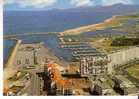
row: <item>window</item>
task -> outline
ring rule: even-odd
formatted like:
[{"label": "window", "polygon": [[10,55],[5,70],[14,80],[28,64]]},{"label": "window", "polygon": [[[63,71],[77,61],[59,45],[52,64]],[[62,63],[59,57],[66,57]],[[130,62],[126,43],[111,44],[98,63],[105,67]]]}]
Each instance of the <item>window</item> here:
[{"label": "window", "polygon": [[25,64],[29,64],[30,63],[28,58],[27,60],[26,58],[25,63]]},{"label": "window", "polygon": [[21,60],[17,60],[17,65],[20,65],[21,64]]}]

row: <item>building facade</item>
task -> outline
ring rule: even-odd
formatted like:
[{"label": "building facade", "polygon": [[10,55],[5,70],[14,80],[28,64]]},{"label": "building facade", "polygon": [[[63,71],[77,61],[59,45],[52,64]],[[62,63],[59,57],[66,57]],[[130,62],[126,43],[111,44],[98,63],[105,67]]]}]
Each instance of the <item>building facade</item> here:
[{"label": "building facade", "polygon": [[108,58],[105,56],[101,57],[103,56],[95,56],[91,57],[82,57],[80,61],[80,72],[81,76],[87,76],[85,77],[92,76],[96,76],[94,77],[98,76],[102,76],[107,73],[107,66]]},{"label": "building facade", "polygon": [[139,47],[134,47],[127,49],[118,51],[107,55],[108,56],[102,57],[102,56],[82,57],[80,61],[80,72],[81,76],[88,76],[86,75],[90,76],[93,75],[91,76],[95,75],[97,76],[98,75],[102,75],[107,72],[107,74],[112,74],[114,70],[114,68],[120,65],[122,65],[126,64],[126,63],[136,59],[139,59]]},{"label": "building facade", "polygon": [[139,59],[139,47],[137,46],[138,47],[133,47],[128,49],[117,51],[119,52],[115,52],[113,53],[108,55],[109,60],[111,61],[108,65],[108,73],[110,74],[114,73],[113,72],[114,67],[119,65],[123,65],[130,61],[137,59]]}]

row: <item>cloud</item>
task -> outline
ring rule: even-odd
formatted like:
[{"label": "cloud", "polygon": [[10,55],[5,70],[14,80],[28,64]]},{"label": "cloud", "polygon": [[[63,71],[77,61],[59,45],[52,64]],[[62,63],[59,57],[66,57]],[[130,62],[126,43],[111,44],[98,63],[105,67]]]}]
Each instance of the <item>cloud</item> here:
[{"label": "cloud", "polygon": [[51,9],[52,8],[69,8],[73,7],[88,6],[98,6],[96,5],[103,6],[107,6],[119,3],[126,4],[139,4],[139,0],[4,0],[4,5],[5,5],[4,7],[8,9],[21,9],[19,8],[23,9],[21,8],[25,9],[27,8],[28,10],[28,8],[32,9],[37,8],[39,9],[40,7],[40,9],[45,8]]},{"label": "cloud", "polygon": [[134,1],[136,0],[71,0],[70,4],[77,7],[80,6],[93,6],[98,5],[107,6],[116,4],[120,3],[125,4],[134,4],[135,2]]},{"label": "cloud", "polygon": [[5,0],[5,2],[4,0],[5,4],[16,4],[20,7],[24,7],[22,8],[28,7],[41,8],[54,5],[57,1],[58,0]]},{"label": "cloud", "polygon": [[70,4],[76,6],[76,7],[83,6],[91,6],[93,4],[91,0],[71,0]]},{"label": "cloud", "polygon": [[102,0],[102,5],[106,5],[104,6],[111,5],[120,3],[125,4],[133,4],[133,0]]}]

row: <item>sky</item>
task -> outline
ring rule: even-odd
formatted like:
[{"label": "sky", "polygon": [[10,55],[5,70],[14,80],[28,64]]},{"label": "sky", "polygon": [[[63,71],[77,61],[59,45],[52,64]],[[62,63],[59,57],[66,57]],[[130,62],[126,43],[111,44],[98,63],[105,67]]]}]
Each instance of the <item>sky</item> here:
[{"label": "sky", "polygon": [[80,7],[84,6],[82,7],[91,6],[107,6],[116,4],[120,3],[125,4],[136,5],[138,4],[139,6],[139,0],[4,0],[4,9],[9,10],[28,10],[26,9],[35,10],[39,10],[44,9],[46,10],[55,8],[62,9],[73,8]]}]

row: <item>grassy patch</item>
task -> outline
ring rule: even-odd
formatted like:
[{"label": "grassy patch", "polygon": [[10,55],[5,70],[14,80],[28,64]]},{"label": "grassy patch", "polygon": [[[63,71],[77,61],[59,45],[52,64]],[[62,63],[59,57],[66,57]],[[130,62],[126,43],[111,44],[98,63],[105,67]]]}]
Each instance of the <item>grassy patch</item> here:
[{"label": "grassy patch", "polygon": [[132,76],[137,79],[139,79],[139,64],[134,66],[133,66],[129,68],[127,68],[127,72]]},{"label": "grassy patch", "polygon": [[108,53],[110,53],[114,51],[120,50],[126,48],[130,47],[128,46],[111,46],[113,39],[114,38],[97,38],[95,39],[91,38],[94,39],[89,41],[91,41],[91,45],[94,46],[99,49]]},{"label": "grassy patch", "polygon": [[120,38],[116,38],[112,40],[111,46],[134,46],[139,44],[139,38],[130,38],[122,37],[118,37]]}]

